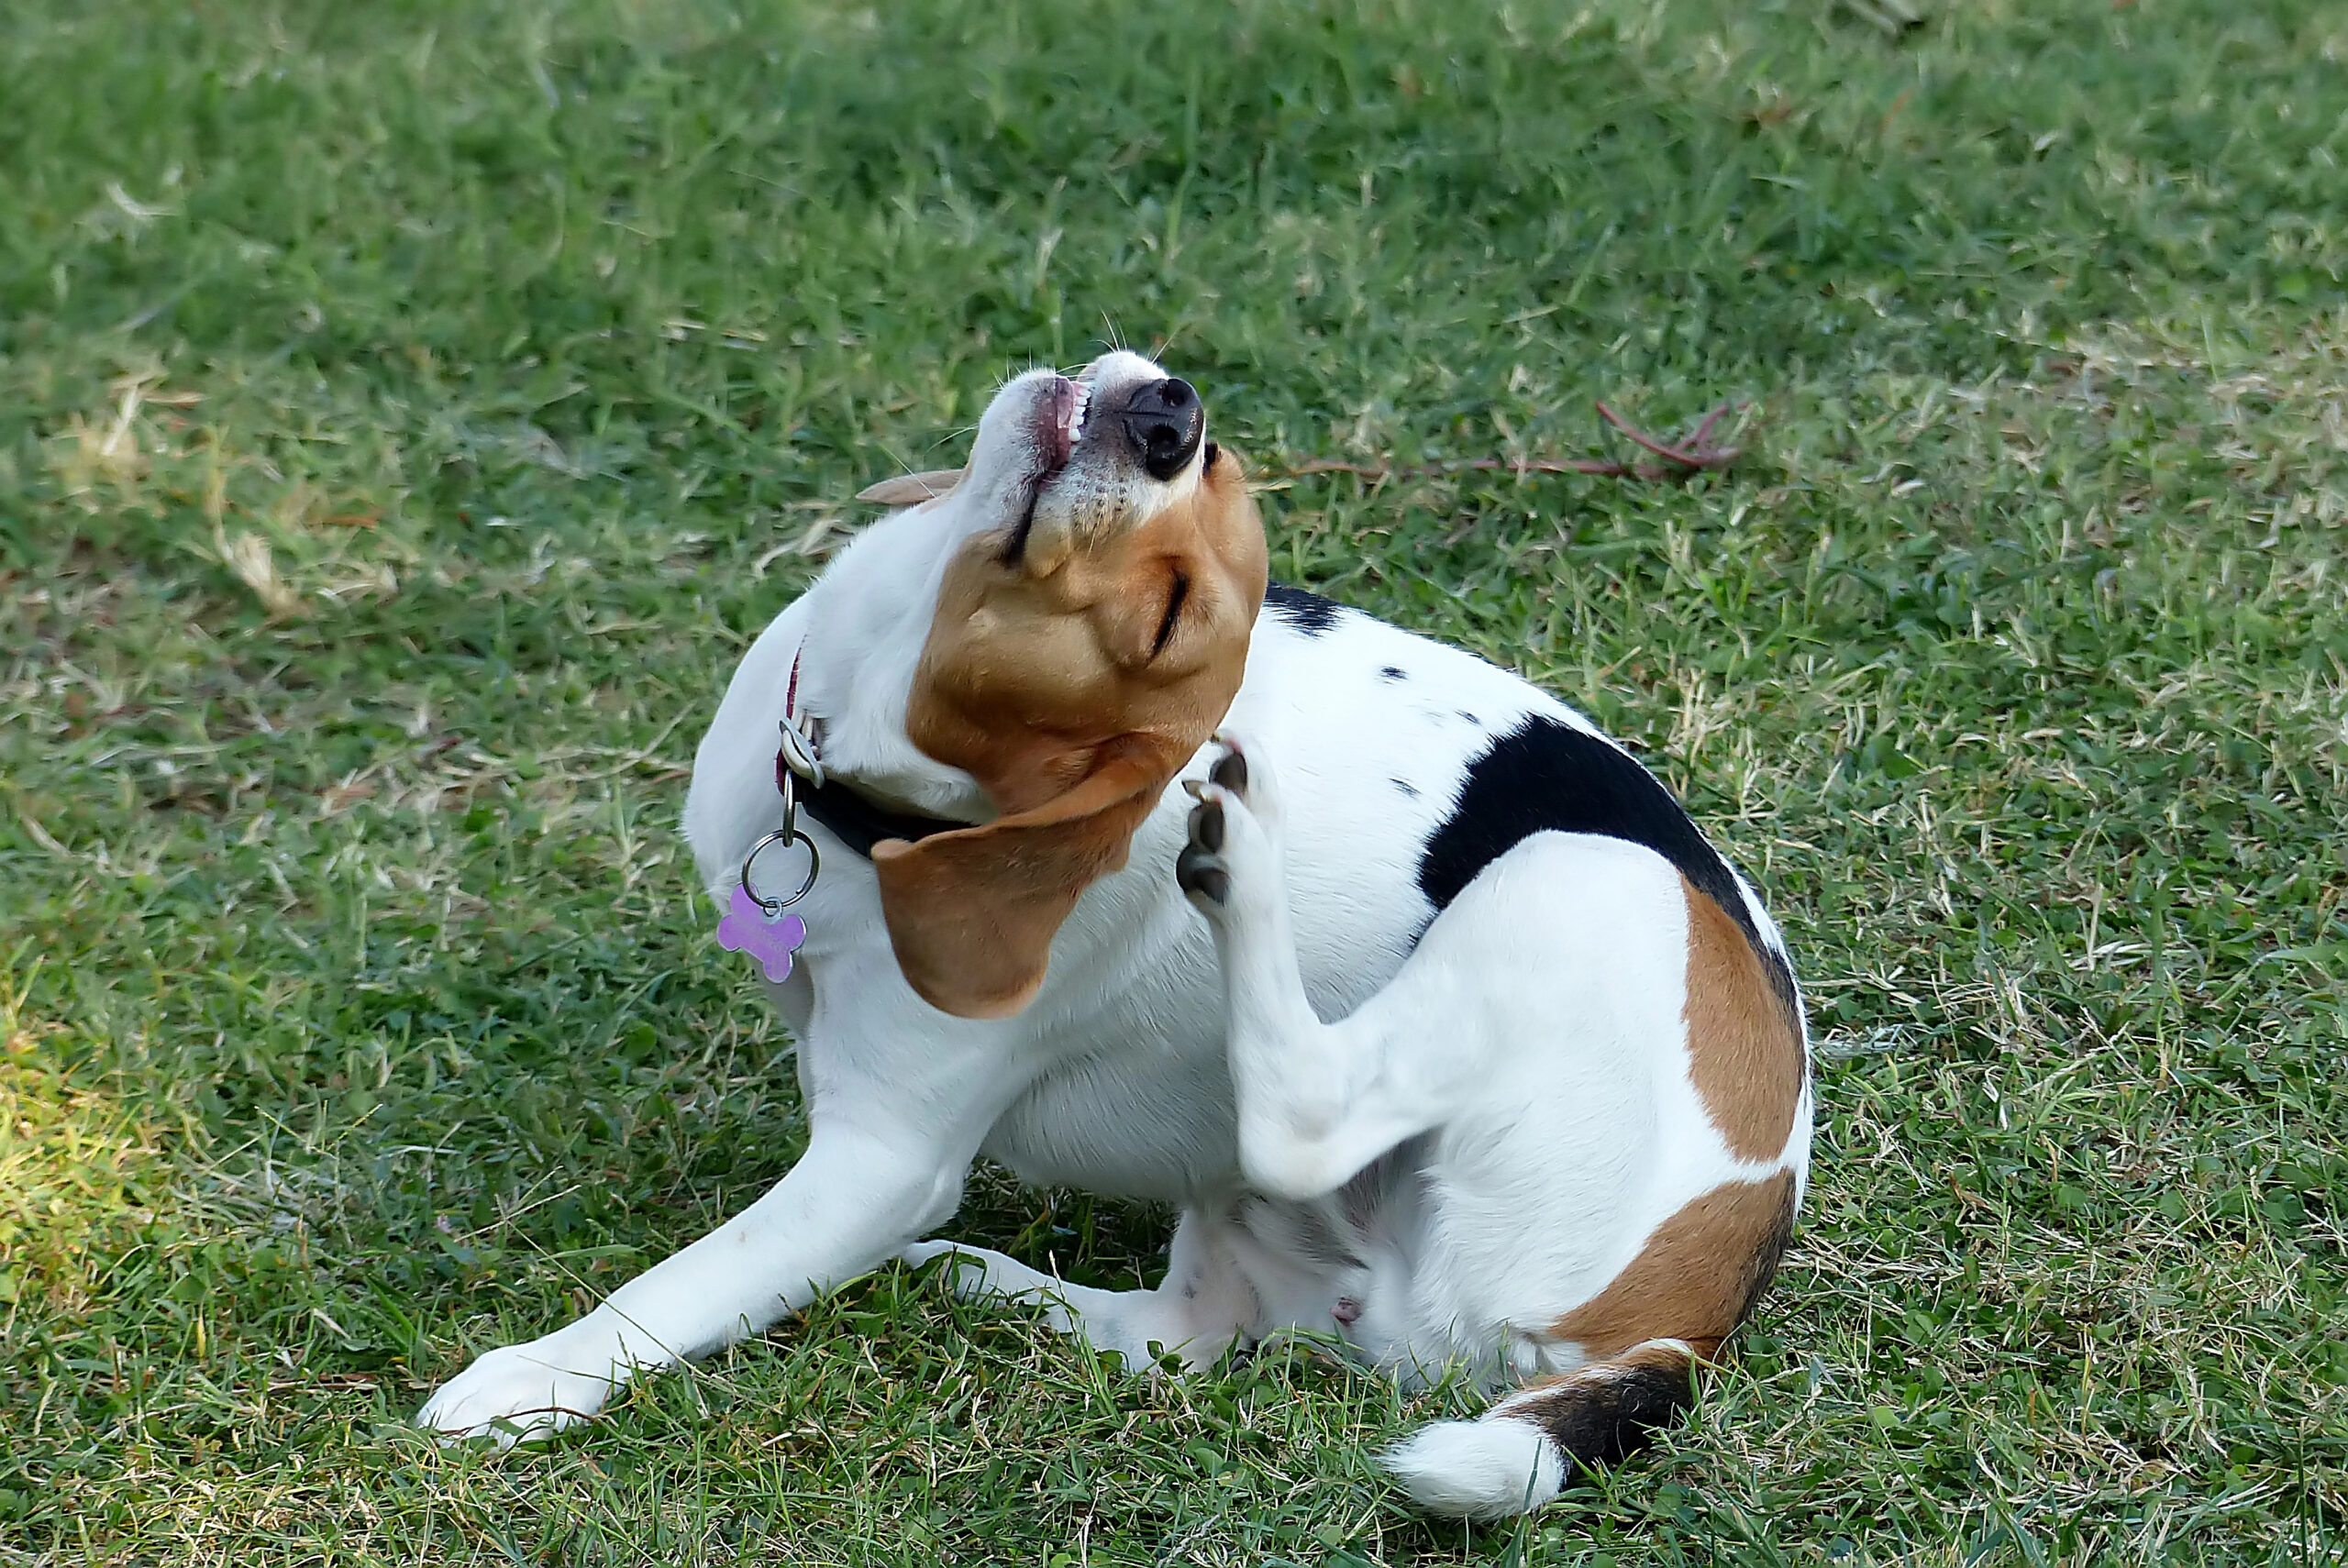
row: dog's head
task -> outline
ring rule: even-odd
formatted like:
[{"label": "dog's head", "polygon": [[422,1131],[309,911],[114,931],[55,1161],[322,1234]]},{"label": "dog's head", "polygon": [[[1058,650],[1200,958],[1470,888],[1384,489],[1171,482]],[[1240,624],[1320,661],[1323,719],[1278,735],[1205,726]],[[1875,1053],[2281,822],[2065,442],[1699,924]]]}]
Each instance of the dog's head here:
[{"label": "dog's head", "polygon": [[889,480],[865,496],[947,515],[947,559],[903,712],[905,737],[924,755],[975,778],[999,814],[991,823],[916,841],[884,841],[873,850],[891,939],[907,981],[934,1006],[967,1017],[1004,1017],[1020,1010],[1042,984],[1052,939],[1087,885],[1124,865],[1130,839],[1173,777],[1206,740],[1237,692],[1268,569],[1261,524],[1236,459],[1209,440],[1197,392],[1141,356],[1119,351],[1098,360],[1074,380],[1039,370],[1011,381],[983,415],[967,469]]}]

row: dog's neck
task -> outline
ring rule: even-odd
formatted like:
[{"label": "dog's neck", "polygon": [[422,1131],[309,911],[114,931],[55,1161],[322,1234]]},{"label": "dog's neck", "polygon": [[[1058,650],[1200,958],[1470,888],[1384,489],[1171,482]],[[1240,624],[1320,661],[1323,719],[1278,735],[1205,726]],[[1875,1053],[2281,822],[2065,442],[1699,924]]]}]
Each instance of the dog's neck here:
[{"label": "dog's neck", "polygon": [[925,756],[906,736],[906,717],[914,675],[936,613],[937,591],[952,540],[969,527],[951,498],[885,518],[855,539],[805,593],[804,633],[796,657],[796,715],[815,746],[826,774],[882,813],[964,823],[985,823],[996,814],[995,805],[969,774]]}]

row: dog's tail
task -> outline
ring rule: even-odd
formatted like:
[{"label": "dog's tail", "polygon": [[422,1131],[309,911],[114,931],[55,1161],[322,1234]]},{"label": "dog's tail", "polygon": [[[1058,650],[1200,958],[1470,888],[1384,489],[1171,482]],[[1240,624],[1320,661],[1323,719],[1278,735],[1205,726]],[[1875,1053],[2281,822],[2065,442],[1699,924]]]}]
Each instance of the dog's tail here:
[{"label": "dog's tail", "polygon": [[1526,1513],[1557,1496],[1577,1467],[1610,1465],[1642,1446],[1650,1435],[1691,1405],[1700,1351],[1684,1340],[1656,1338],[1561,1376],[1544,1380],[1508,1397],[1474,1421],[1444,1421],[1422,1428],[1381,1461],[1422,1507],[1439,1515],[1490,1519]]}]

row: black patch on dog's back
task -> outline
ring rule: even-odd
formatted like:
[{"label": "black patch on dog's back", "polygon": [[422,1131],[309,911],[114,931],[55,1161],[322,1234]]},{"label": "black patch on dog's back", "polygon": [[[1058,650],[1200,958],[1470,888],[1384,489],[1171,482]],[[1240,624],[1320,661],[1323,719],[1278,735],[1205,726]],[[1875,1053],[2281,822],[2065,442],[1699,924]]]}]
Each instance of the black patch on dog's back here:
[{"label": "black patch on dog's back", "polygon": [[1417,876],[1422,891],[1439,909],[1446,907],[1484,867],[1535,832],[1553,831],[1609,836],[1642,845],[1658,853],[1747,929],[1752,924],[1726,866],[1666,789],[1634,759],[1602,737],[1537,713],[1499,737],[1470,764],[1451,812],[1427,842]]},{"label": "black patch on dog's back", "polygon": [[1645,845],[1665,858],[1697,889],[1716,902],[1744,932],[1783,1002],[1793,1005],[1793,987],[1785,965],[1764,943],[1730,867],[1666,788],[1629,755],[1601,737],[1545,715],[1534,714],[1497,740],[1470,765],[1449,815],[1429,838],[1419,865],[1418,886],[1438,911],[1445,908],[1482,869],[1535,832],[1549,831],[1609,836]]},{"label": "black patch on dog's back", "polygon": [[1264,601],[1266,607],[1277,614],[1294,630],[1307,636],[1318,635],[1329,630],[1345,606],[1308,591],[1274,580],[1268,587]]}]

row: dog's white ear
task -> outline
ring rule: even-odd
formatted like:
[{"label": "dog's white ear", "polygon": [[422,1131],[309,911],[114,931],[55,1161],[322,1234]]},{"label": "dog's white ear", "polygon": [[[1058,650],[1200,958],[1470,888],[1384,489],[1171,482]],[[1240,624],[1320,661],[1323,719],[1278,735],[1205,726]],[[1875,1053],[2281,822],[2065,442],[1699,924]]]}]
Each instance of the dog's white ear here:
[{"label": "dog's white ear", "polygon": [[967,468],[948,470],[934,470],[898,476],[869,486],[856,494],[857,501],[889,506],[911,506],[950,492],[967,476]]}]

